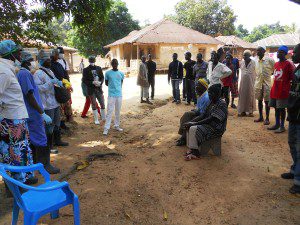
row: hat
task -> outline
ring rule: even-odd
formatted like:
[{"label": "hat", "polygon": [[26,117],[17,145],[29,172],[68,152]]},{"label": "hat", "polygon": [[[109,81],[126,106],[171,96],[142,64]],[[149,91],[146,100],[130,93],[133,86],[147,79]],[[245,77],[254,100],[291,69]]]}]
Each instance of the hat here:
[{"label": "hat", "polygon": [[0,43],[0,55],[3,56],[1,57],[6,56],[10,54],[19,50],[18,46],[16,45],[14,41],[10,40],[5,40],[1,42]]},{"label": "hat", "polygon": [[265,45],[261,45],[257,47],[260,48],[261,48],[265,50],[266,52],[266,46]]},{"label": "hat", "polygon": [[201,85],[207,89],[208,87],[208,83],[206,79],[202,78],[201,78],[199,79],[198,80],[197,85]]},{"label": "hat", "polygon": [[51,56],[53,56],[57,54],[59,54],[59,50],[57,49],[53,49],[51,53]]},{"label": "hat", "polygon": [[96,58],[96,57],[92,55],[90,56],[89,56],[88,60],[90,61],[91,60],[95,60]]},{"label": "hat", "polygon": [[248,54],[251,56],[251,51],[248,49],[244,51],[243,54],[243,55]]},{"label": "hat", "polygon": [[27,51],[21,51],[21,62],[28,62],[34,59],[33,58],[33,57],[31,53]]},{"label": "hat", "polygon": [[286,53],[287,55],[289,50],[287,46],[283,45],[279,47],[278,50],[278,51],[282,51]]}]

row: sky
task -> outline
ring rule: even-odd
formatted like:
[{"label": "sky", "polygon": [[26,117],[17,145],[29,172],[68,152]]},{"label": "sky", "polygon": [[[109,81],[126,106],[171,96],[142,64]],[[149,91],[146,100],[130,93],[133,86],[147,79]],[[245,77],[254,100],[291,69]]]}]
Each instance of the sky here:
[{"label": "sky", "polygon": [[[292,23],[296,23],[298,30],[300,27],[300,6],[288,0],[227,0],[228,4],[232,7],[234,11],[237,16],[237,20],[236,24],[243,24],[247,29],[251,31],[255,26],[262,24],[268,24],[275,23],[279,21],[281,25],[291,25]],[[142,26],[146,23],[154,23],[162,19],[164,15],[168,15],[174,13],[174,7],[179,0],[122,0],[126,2],[130,13],[133,15],[133,18],[139,21]]]}]

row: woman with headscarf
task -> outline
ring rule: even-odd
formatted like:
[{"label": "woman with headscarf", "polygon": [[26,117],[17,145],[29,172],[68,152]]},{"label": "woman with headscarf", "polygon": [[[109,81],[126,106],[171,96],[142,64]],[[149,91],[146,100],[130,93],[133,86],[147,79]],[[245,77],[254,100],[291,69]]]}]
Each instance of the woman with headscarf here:
[{"label": "woman with headscarf", "polygon": [[197,101],[197,105],[196,109],[194,109],[185,113],[184,114],[181,118],[180,121],[180,127],[178,132],[181,136],[177,141],[176,145],[179,146],[185,146],[186,144],[186,133],[185,124],[188,123],[194,123],[202,119],[207,107],[210,103],[207,90],[208,86],[208,81],[207,83],[206,79],[201,78],[197,81],[196,86]]},{"label": "woman with headscarf", "polygon": [[246,113],[249,113],[248,116],[253,118],[253,111],[255,110],[256,104],[254,89],[255,80],[256,78],[255,61],[251,59],[251,51],[249,50],[245,50],[243,56],[244,60],[242,61],[240,66],[241,70],[241,77],[239,89],[238,113],[239,114],[237,115],[242,117],[247,115]]},{"label": "woman with headscarf", "polygon": [[185,129],[189,130],[187,141],[187,145],[192,151],[188,151],[185,157],[186,160],[198,159],[201,154],[197,147],[201,145],[207,141],[222,136],[226,130],[228,111],[227,105],[224,100],[221,99],[221,84],[216,84],[208,87],[208,92],[209,98],[211,102],[210,106],[208,107],[202,120],[195,123],[189,123],[185,125]]},{"label": "woman with headscarf", "polygon": [[[24,102],[21,88],[16,76],[16,66],[20,66],[20,50],[14,42],[10,40],[7,40],[0,42],[0,86],[0,162],[3,163],[15,166],[28,166],[33,164],[31,149],[29,145],[29,136],[27,120],[28,116],[27,110]],[[21,182],[29,184],[33,184],[37,182],[37,178],[34,178],[33,173],[16,173],[12,176]]]}]

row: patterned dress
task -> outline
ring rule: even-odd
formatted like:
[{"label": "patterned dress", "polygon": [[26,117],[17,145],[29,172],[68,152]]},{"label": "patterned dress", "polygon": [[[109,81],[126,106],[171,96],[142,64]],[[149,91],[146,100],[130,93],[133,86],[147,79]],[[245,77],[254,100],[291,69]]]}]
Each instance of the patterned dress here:
[{"label": "patterned dress", "polygon": [[211,104],[207,110],[206,111],[206,117],[213,116],[216,120],[211,121],[210,123],[199,125],[197,126],[196,137],[197,140],[199,145],[208,140],[222,136],[226,130],[227,121],[228,113],[227,105],[224,100],[220,99],[219,100],[216,104]]},{"label": "patterned dress", "polygon": [[[27,123],[25,119],[17,119],[13,120],[7,119],[3,119],[0,123],[0,163],[8,164],[15,166],[25,166],[32,165],[33,163],[32,155],[31,150],[29,146],[29,136]],[[29,178],[33,176],[33,173],[17,173],[13,174],[14,179],[24,182]]]}]

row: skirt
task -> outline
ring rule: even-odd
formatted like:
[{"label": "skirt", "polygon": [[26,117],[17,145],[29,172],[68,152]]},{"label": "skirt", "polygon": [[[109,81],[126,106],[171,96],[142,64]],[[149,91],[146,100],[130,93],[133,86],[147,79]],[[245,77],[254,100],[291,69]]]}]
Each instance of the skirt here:
[{"label": "skirt", "polygon": [[[16,119],[12,120],[8,119],[3,119],[0,123],[0,162],[6,164],[14,166],[28,166],[33,164],[32,152],[29,146],[29,136],[28,127],[26,119]],[[19,181],[24,183],[27,179],[32,177],[34,173],[30,172],[31,173],[16,173],[12,174],[14,178]]]}]

